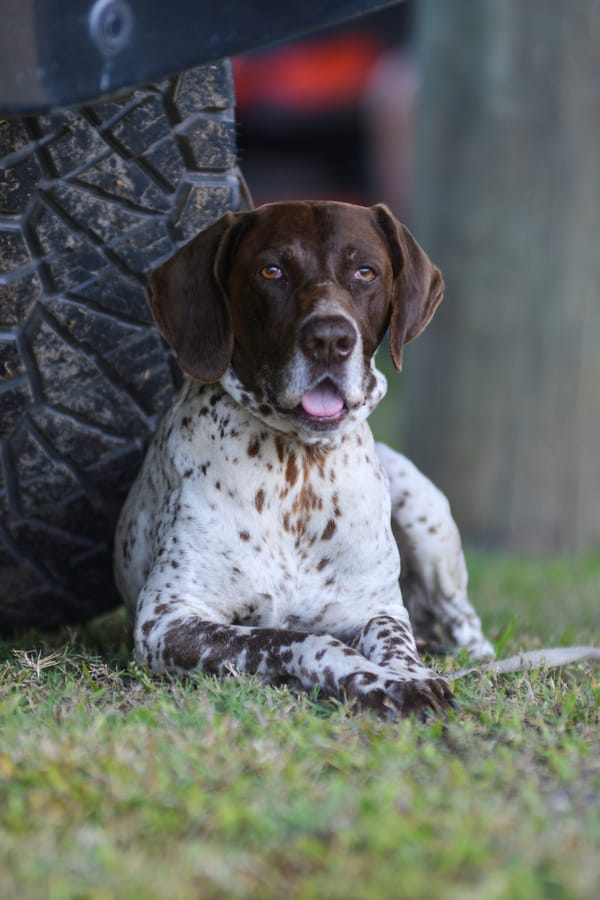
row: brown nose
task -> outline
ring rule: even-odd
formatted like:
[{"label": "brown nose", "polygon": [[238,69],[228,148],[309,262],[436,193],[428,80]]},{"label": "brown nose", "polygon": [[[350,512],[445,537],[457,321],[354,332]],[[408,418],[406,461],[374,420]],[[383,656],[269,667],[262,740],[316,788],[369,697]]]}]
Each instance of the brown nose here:
[{"label": "brown nose", "polygon": [[311,361],[322,363],[327,365],[343,361],[349,357],[356,344],[356,331],[351,322],[342,316],[336,315],[332,316],[314,316],[307,321],[302,328],[300,336],[300,348]]}]

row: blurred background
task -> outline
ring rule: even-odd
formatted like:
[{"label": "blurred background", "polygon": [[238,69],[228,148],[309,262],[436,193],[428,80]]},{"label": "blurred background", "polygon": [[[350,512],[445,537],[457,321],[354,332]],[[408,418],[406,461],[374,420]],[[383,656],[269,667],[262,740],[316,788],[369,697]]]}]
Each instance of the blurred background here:
[{"label": "blurred background", "polygon": [[376,435],[403,450],[447,493],[464,534],[474,544],[529,553],[593,552],[600,549],[600,132],[600,17],[596,0],[531,0],[526,5],[513,0],[410,0],[336,30],[235,60],[240,162],[256,204],[276,199],[337,199],[366,204],[383,201],[407,224],[446,277],[446,298],[426,333],[406,351],[404,373],[395,375],[382,348],[377,363],[388,375],[391,391],[372,421]]},{"label": "blurred background", "polygon": [[240,162],[257,204],[279,199],[336,199],[369,204],[384,193],[398,215],[408,215],[414,106],[417,74],[414,53],[415,0],[410,0],[308,38],[234,60]]}]

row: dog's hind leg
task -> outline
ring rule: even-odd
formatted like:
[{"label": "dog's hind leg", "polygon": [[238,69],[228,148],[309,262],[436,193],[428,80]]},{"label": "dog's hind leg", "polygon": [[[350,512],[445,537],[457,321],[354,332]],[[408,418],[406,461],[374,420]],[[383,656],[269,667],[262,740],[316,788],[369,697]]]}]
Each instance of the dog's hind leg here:
[{"label": "dog's hind leg", "polygon": [[493,647],[483,634],[480,620],[468,598],[467,585],[468,578],[459,531],[452,516],[447,498],[405,457],[382,444],[377,444],[377,452],[388,478],[392,504],[392,527],[401,555],[401,573],[400,582],[404,603],[408,611],[417,641],[427,644],[443,642],[456,649],[465,648],[473,658],[494,657]]}]

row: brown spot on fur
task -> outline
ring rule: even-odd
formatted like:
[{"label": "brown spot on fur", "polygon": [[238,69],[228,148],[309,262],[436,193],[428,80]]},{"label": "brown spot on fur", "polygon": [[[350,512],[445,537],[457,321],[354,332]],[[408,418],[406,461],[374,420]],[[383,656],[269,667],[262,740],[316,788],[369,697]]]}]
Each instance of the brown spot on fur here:
[{"label": "brown spot on fur", "polygon": [[260,441],[258,437],[254,436],[250,441],[247,448],[247,453],[249,457],[254,457],[258,456],[260,449]]},{"label": "brown spot on fur", "polygon": [[157,616],[161,616],[171,611],[171,604],[163,602],[158,604],[157,604],[154,610]]},{"label": "brown spot on fur", "polygon": [[321,559],[317,565],[317,571],[321,571],[330,563],[330,559],[326,557],[325,557]]},{"label": "brown spot on fur", "polygon": [[239,533],[239,536],[242,541],[247,542],[250,540],[250,535],[248,531],[244,530]]},{"label": "brown spot on fur", "polygon": [[292,512],[296,513],[301,512],[307,512],[311,510],[322,508],[323,504],[322,498],[319,497],[310,484],[309,485],[303,486],[299,493],[292,506]]},{"label": "brown spot on fur", "polygon": [[261,488],[256,492],[255,497],[255,505],[258,512],[261,513],[263,509],[265,500],[265,491]]},{"label": "brown spot on fur", "polygon": [[302,461],[304,479],[306,480],[312,468],[316,466],[320,477],[325,478],[326,453],[321,446],[307,446],[304,450]]},{"label": "brown spot on fur", "polygon": [[428,532],[432,534],[437,534],[438,532],[438,527],[433,525],[428,528]]},{"label": "brown spot on fur", "polygon": [[198,665],[200,655],[199,651],[197,630],[184,623],[178,621],[174,623],[165,635],[165,649],[164,653],[165,659],[170,664],[185,670],[191,670]]},{"label": "brown spot on fur", "polygon": [[292,486],[297,482],[299,471],[296,461],[296,456],[294,452],[290,452],[287,463],[285,473],[286,481]]},{"label": "brown spot on fur", "polygon": [[335,532],[337,527],[334,519],[329,519],[325,528],[322,533],[321,538],[323,540],[330,540]]},{"label": "brown spot on fur", "polygon": [[275,438],[275,446],[279,462],[282,463],[284,459],[285,451],[285,443],[283,439],[279,434]]}]

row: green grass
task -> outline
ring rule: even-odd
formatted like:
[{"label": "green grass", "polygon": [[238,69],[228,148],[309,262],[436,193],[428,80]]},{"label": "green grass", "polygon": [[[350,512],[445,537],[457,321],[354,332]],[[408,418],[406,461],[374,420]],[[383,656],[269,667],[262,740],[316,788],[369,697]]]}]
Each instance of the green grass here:
[{"label": "green grass", "polygon": [[[460,708],[446,721],[390,725],[313,697],[262,687],[251,679],[221,682],[205,677],[186,684],[152,680],[130,663],[123,617],[118,613],[86,627],[50,636],[29,635],[0,647],[0,897],[31,898],[245,898],[511,898],[597,898],[600,881],[600,765],[598,669],[580,664],[561,670],[496,677],[473,674],[456,685]],[[472,593],[488,631],[507,654],[552,643],[597,641],[600,561],[515,561],[479,555],[471,559]]]}]

